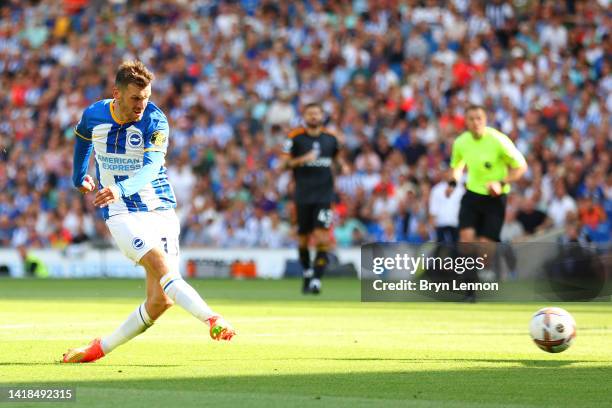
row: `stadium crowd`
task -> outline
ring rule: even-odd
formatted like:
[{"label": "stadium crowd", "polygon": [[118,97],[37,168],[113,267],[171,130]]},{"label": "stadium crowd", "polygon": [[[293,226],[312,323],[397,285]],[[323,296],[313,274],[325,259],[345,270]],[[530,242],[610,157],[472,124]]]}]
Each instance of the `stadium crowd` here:
[{"label": "stadium crowd", "polygon": [[589,235],[593,241],[610,242],[612,212],[612,132],[612,7],[609,0],[587,1],[364,0],[306,1],[121,1],[10,1],[0,2],[0,113],[0,246],[58,247],[85,241],[108,241],[107,229],[88,198],[83,198],[70,184],[74,130],[83,109],[96,100],[110,97],[116,68],[123,59],[140,58],[156,73],[151,100],[163,109],[171,123],[171,144],[165,162],[179,202],[183,245],[235,247],[252,246],[281,247],[295,245],[291,174],[278,168],[279,158],[288,129],[299,124],[300,105],[321,100],[328,117],[327,126],[343,138],[350,171],[337,176],[334,235],[338,248],[375,240],[420,242],[436,239],[429,207],[431,188],[444,179],[452,142],[464,128],[463,110],[470,102],[485,105],[490,123],[510,136],[528,160],[529,170],[510,195],[503,239],[513,240],[554,227],[565,228],[572,237]]}]

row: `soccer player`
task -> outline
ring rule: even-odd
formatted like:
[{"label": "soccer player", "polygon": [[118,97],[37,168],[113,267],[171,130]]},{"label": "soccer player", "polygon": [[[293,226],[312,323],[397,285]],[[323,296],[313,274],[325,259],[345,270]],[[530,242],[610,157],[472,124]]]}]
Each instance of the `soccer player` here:
[{"label": "soccer player", "polygon": [[[470,105],[466,111],[466,125],[468,130],[460,135],[453,144],[450,165],[453,170],[450,186],[455,187],[462,176],[463,170],[467,167],[466,191],[462,198],[459,213],[459,241],[464,243],[481,242],[480,253],[484,249],[489,262],[493,261],[494,249],[493,242],[500,242],[500,235],[505,216],[507,194],[510,190],[510,183],[519,180],[527,169],[526,160],[507,136],[494,128],[488,127],[485,109],[478,105]],[[462,278],[467,282],[477,280],[476,271],[465,272]],[[476,293],[472,290],[466,292],[465,301],[474,302]],[[472,251],[468,248],[459,247],[463,251]]]},{"label": "soccer player", "polygon": [[102,209],[104,219],[118,247],[130,259],[144,267],[146,271],[146,300],[134,310],[116,331],[105,337],[94,339],[89,345],[69,350],[63,357],[63,363],[78,363],[95,361],[146,330],[170,307],[175,303],[209,326],[210,336],[216,340],[230,340],[235,332],[229,323],[211,309],[195,290],[181,276],[179,270],[179,222],[174,210],[176,203],[174,192],[166,176],[165,159],[169,135],[169,125],[163,112],[150,101],[153,74],[139,61],[129,61],[120,65],[116,74],[113,98],[99,101],[87,108],[75,129],[76,137],[73,168],[73,182],[80,192],[87,194],[95,189],[94,179],[86,173],[91,153],[95,151],[96,169],[100,186],[92,203]]},{"label": "soccer player", "polygon": [[[303,293],[320,294],[321,286],[321,279],[328,262],[328,252],[330,244],[330,228],[332,221],[332,214],[331,205],[334,195],[334,181],[332,167],[335,159],[341,166],[345,166],[338,154],[340,145],[336,136],[323,126],[324,113],[321,105],[317,103],[310,103],[304,106],[303,115],[305,127],[296,128],[289,133],[284,148],[284,155],[283,167],[293,169],[295,184],[295,194],[294,198],[297,212],[299,258],[304,272]],[[316,247],[316,252],[313,268],[308,245],[312,234]]]}]

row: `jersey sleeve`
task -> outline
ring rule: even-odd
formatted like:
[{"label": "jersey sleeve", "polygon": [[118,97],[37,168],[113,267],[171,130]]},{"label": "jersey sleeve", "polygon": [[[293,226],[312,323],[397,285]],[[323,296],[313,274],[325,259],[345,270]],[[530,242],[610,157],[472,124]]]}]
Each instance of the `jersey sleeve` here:
[{"label": "jersey sleeve", "polygon": [[89,159],[93,150],[92,137],[92,128],[88,125],[91,107],[84,111],[79,121],[74,130],[76,134],[73,157],[73,170],[72,177],[73,185],[77,188],[81,186],[88,169]]},{"label": "jersey sleeve", "polygon": [[150,123],[144,137],[144,152],[153,151],[157,151],[165,154],[167,151],[169,139],[169,125],[166,117],[158,108],[151,113]]},{"label": "jersey sleeve", "polygon": [[128,197],[138,192],[157,177],[161,168],[164,163],[164,156],[163,152],[155,151],[149,151],[144,153],[143,162],[143,167],[138,170],[134,175],[122,181],[117,183],[117,185],[121,191],[123,197]]},{"label": "jersey sleeve", "polygon": [[512,168],[518,168],[526,165],[526,161],[524,157],[520,151],[516,147],[509,137],[504,134],[500,132],[496,133],[498,139],[500,143],[500,154],[504,162]]},{"label": "jersey sleeve", "polygon": [[74,129],[76,136],[88,141],[92,141],[92,130],[88,123],[89,119],[90,109],[92,108],[87,108],[83,113],[80,120]]},{"label": "jersey sleeve", "polygon": [[76,137],[73,156],[73,172],[72,177],[73,185],[77,188],[81,186],[87,172],[89,161],[93,148],[91,141],[86,140]]},{"label": "jersey sleeve", "polygon": [[295,138],[289,137],[284,142],[282,151],[284,155],[287,155],[291,157],[295,157],[296,156],[295,151],[296,153],[296,145],[294,139]]}]

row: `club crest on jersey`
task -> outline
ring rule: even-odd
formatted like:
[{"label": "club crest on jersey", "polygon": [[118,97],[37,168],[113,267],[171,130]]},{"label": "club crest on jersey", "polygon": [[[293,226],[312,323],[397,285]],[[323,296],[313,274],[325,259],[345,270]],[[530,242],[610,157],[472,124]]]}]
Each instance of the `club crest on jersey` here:
[{"label": "club crest on jersey", "polygon": [[154,132],[151,138],[151,143],[156,146],[163,146],[167,139],[167,135],[163,132],[161,131],[158,131]]},{"label": "club crest on jersey", "polygon": [[129,129],[126,137],[128,145],[132,148],[138,148],[143,146],[143,140],[144,142],[142,135],[138,132],[131,131],[130,133]]},{"label": "club crest on jersey", "polygon": [[139,250],[143,248],[145,244],[143,240],[137,237],[133,239],[132,244],[133,248],[137,250]]}]

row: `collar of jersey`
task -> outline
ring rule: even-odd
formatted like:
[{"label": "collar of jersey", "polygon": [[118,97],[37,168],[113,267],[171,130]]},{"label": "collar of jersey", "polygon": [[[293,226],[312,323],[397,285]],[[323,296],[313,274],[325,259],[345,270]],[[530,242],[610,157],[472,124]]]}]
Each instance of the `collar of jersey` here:
[{"label": "collar of jersey", "polygon": [[120,125],[123,125],[129,122],[125,121],[122,121],[116,116],[114,111],[113,104],[114,99],[109,103],[109,107],[111,116],[116,123]]},{"label": "collar of jersey", "polygon": [[482,140],[487,136],[486,129],[485,132],[480,138],[476,138],[473,132],[469,131],[470,135],[472,139],[473,140],[478,142]]}]

